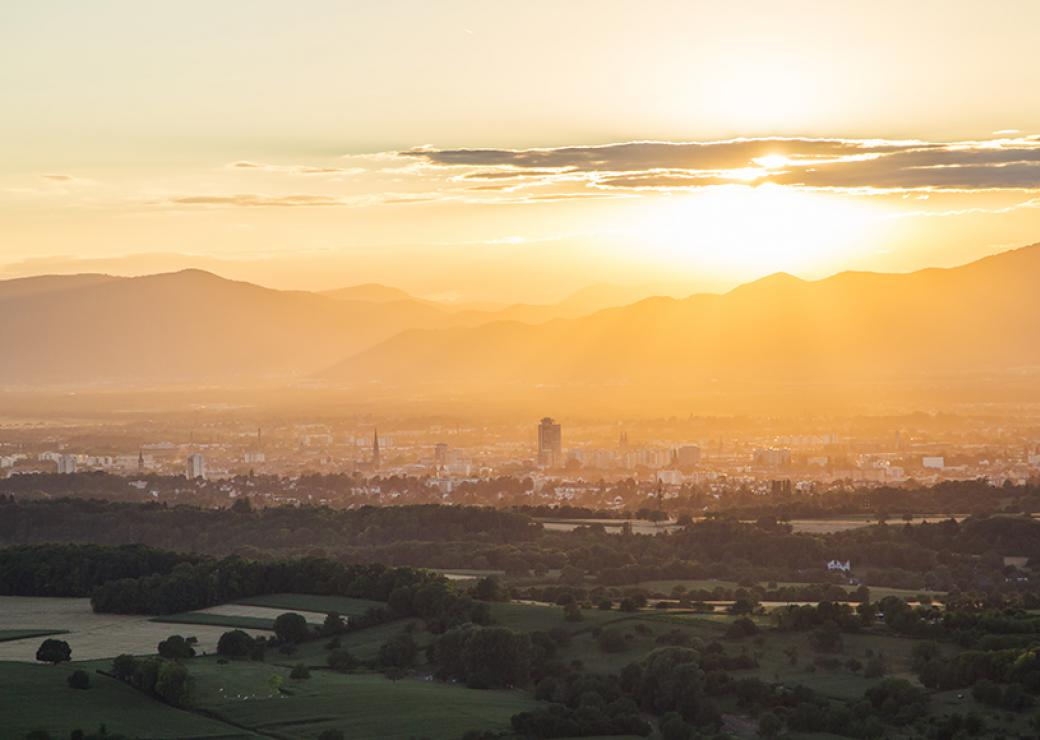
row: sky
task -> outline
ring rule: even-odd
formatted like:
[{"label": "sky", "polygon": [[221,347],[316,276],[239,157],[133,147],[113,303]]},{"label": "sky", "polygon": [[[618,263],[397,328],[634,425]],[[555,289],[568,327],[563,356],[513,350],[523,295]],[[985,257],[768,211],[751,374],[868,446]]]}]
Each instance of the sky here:
[{"label": "sky", "polygon": [[129,274],[195,266],[277,287],[317,289],[377,281],[448,301],[550,301],[591,283],[641,284],[673,292],[723,288],[781,270],[814,279],[846,269],[896,271],[953,265],[1040,240],[1040,70],[1035,58],[1040,3],[1032,2],[483,2],[40,2],[0,5],[0,276],[88,270]]}]

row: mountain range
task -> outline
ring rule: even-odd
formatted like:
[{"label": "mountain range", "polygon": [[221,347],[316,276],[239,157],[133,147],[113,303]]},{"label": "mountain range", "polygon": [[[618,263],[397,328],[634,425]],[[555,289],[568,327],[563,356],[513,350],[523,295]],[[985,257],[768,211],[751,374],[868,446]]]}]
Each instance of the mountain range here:
[{"label": "mountain range", "polygon": [[847,272],[811,282],[779,273],[721,294],[697,294],[681,299],[656,296],[634,301],[639,289],[598,286],[554,305],[466,306],[419,299],[393,287],[369,284],[320,293],[275,290],[194,270],[130,278],[91,274],[0,280],[0,384],[7,386],[194,383],[235,384],[310,378],[352,386],[379,382],[382,386],[482,388],[553,386],[655,387],[661,391],[720,381],[767,378],[804,383],[829,383],[841,378],[878,382],[948,374],[1020,371],[1040,366],[1040,244],[988,257],[961,267],[896,274]]}]

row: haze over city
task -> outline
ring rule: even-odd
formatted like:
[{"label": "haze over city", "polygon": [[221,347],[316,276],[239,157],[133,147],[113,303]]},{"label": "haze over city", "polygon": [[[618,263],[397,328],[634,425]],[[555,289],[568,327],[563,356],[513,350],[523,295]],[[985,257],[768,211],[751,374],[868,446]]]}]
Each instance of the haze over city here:
[{"label": "haze over city", "polygon": [[305,740],[536,740],[554,738],[955,740],[1040,737],[1040,94],[1040,3],[1030,0],[631,2],[348,0],[171,2],[40,0],[0,9],[0,740],[170,740],[218,738]]}]

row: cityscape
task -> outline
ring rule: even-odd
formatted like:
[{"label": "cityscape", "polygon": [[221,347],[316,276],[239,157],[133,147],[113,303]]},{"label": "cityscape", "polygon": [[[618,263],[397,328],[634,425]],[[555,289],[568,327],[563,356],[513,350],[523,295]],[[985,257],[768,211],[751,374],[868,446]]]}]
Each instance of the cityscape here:
[{"label": "cityscape", "polygon": [[0,5],[0,740],[1040,740],[1040,2],[1036,0],[641,0],[241,0],[164,2],[41,0]]}]

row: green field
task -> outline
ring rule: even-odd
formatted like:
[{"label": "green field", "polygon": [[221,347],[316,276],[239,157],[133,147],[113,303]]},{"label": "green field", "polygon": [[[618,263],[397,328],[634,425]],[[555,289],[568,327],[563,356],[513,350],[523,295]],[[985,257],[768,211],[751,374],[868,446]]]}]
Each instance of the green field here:
[{"label": "green field", "polygon": [[514,691],[477,691],[438,682],[409,679],[394,682],[376,673],[341,674],[328,671],[313,671],[310,679],[299,681],[288,679],[288,668],[261,663],[240,662],[221,665],[209,658],[192,661],[199,707],[237,724],[286,738],[314,738],[323,730],[337,728],[352,740],[375,739],[402,740],[415,737],[455,740],[470,729],[507,729],[511,715],[539,706],[527,693]]},{"label": "green field", "polygon": [[491,603],[490,607],[493,623],[521,631],[547,631],[554,628],[563,628],[573,633],[588,630],[596,625],[616,620],[624,614],[616,611],[603,611],[596,609],[582,609],[583,620],[579,622],[569,622],[565,620],[563,607],[546,605],[513,603]]},{"label": "green field", "polygon": [[[417,625],[421,622],[416,619],[400,619],[381,625],[353,632],[349,632],[340,636],[340,648],[348,651],[356,658],[362,661],[376,659],[379,647],[411,625]],[[327,660],[329,638],[308,641],[298,646],[296,652],[289,656],[282,655],[276,651],[269,652],[267,660],[277,664],[294,665],[300,662],[312,667],[325,667]],[[414,637],[421,649],[427,646],[434,638],[429,632],[416,631]]]},{"label": "green field", "polygon": [[92,688],[85,690],[73,690],[66,685],[66,678],[77,666],[48,666],[0,661],[0,736],[7,738],[21,738],[33,730],[44,730],[59,738],[67,738],[71,731],[78,728],[93,732],[103,722],[111,733],[122,733],[136,738],[189,740],[193,738],[246,738],[254,737],[222,722],[173,708],[160,703],[113,679],[91,673]]},{"label": "green field", "polygon": [[338,612],[342,616],[359,616],[372,608],[385,608],[387,604],[378,601],[338,596],[308,595],[302,594],[280,593],[253,597],[237,600],[236,604],[292,610],[296,610],[328,613],[332,611]]},{"label": "green field", "polygon": [[219,626],[231,628],[273,631],[274,619],[258,617],[223,615],[200,612],[184,612],[182,613],[153,618],[152,622],[177,624]]},{"label": "green field", "polygon": [[52,635],[67,634],[67,630],[39,629],[10,629],[6,630],[0,630],[0,642],[11,641],[30,638],[51,636]]}]

